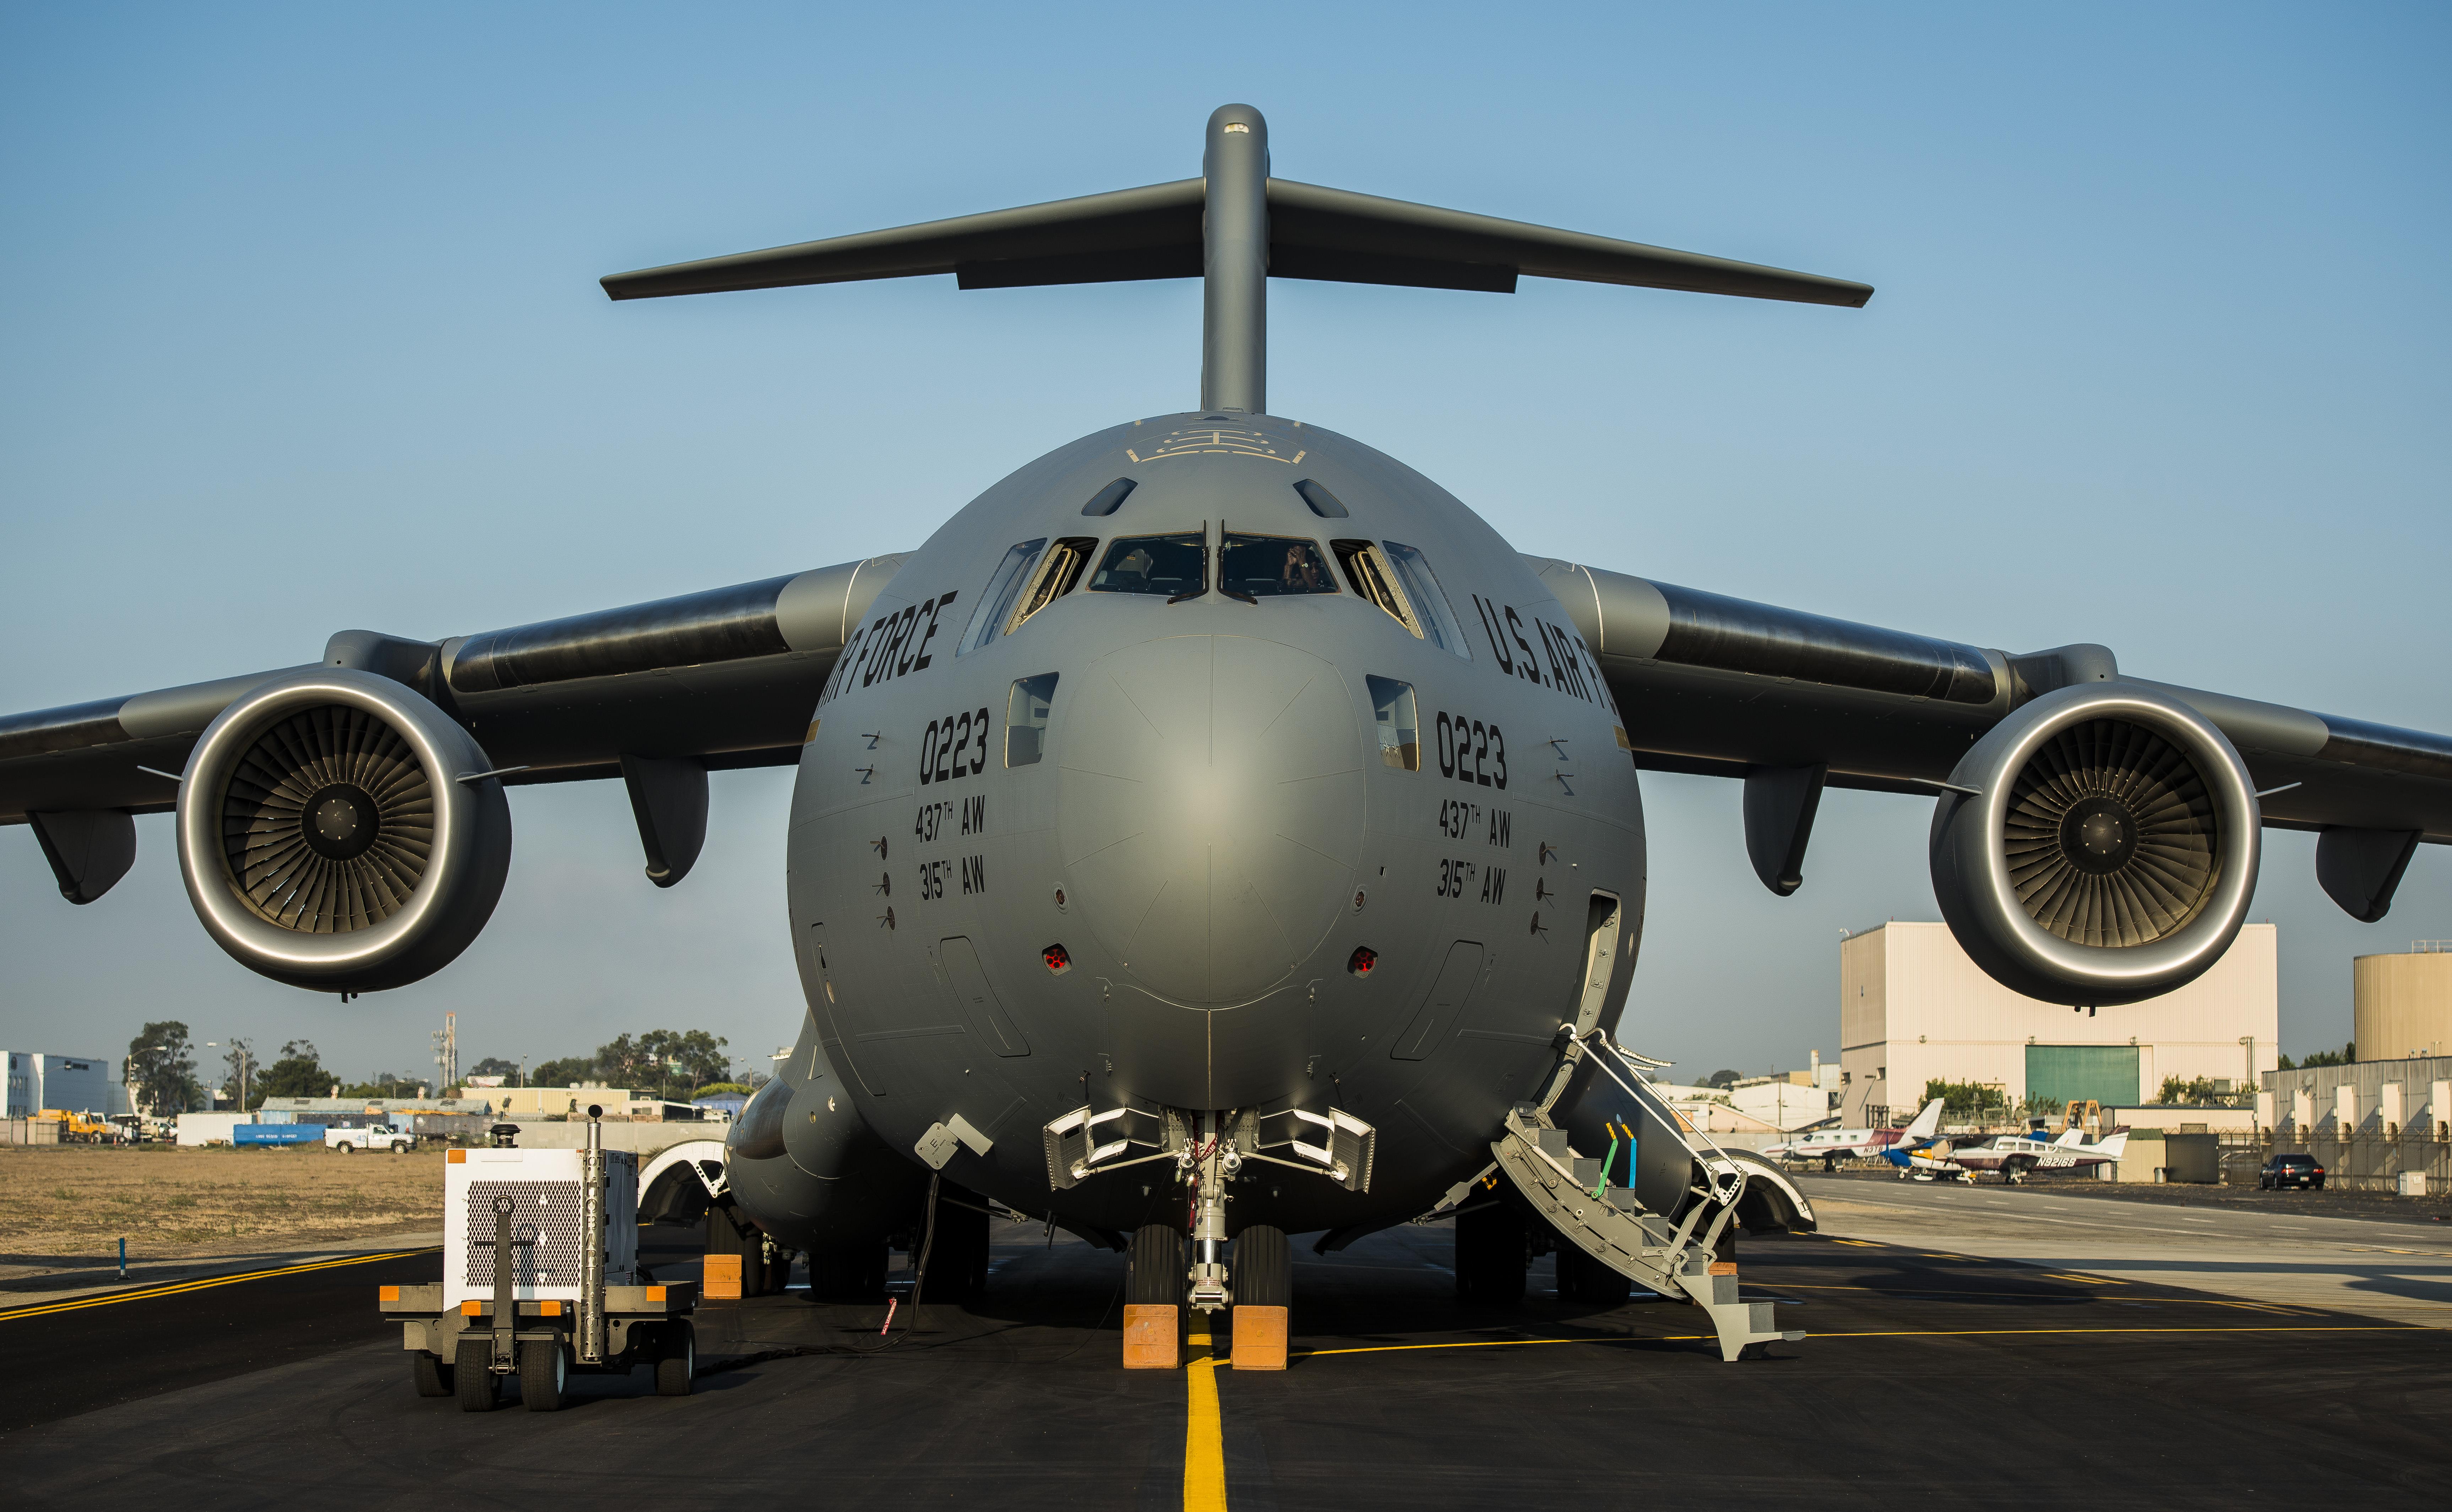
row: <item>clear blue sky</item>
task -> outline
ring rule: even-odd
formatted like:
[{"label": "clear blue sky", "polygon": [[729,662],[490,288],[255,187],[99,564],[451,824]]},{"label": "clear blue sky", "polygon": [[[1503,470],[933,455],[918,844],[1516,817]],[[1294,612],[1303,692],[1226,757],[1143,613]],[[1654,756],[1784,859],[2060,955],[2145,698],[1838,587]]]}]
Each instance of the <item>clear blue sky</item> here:
[{"label": "clear blue sky", "polygon": [[[437,638],[903,549],[1003,472],[1089,428],[1196,403],[1199,294],[1191,282],[960,294],[939,279],[611,305],[593,280],[609,271],[1196,174],[1206,113],[1232,99],[1267,111],[1279,175],[1869,281],[1881,291],[1861,313],[1533,281],[1513,297],[1284,283],[1274,287],[1272,407],[1366,439],[1438,478],[1526,550],[2011,650],[2100,639],[2137,674],[2433,730],[2452,730],[2446,278],[2452,260],[2452,12],[2439,6],[665,7],[12,6],[0,27],[0,709],[27,709],[311,659],[342,627]],[[167,817],[142,819],[136,874],[90,908],[59,901],[28,831],[0,830],[0,1039],[16,1048],[115,1053],[146,1017],[184,1017],[201,1037],[312,1038],[343,1072],[417,1071],[444,1011],[459,1011],[465,1058],[580,1052],[625,1029],[705,1026],[760,1061],[800,1019],[780,889],[788,774],[719,775],[707,855],[671,893],[648,886],[618,784],[521,790],[510,888],[484,938],[439,979],[346,1006],[254,978],[210,945],[187,910]],[[1688,1070],[1790,1066],[1835,1046],[1839,930],[1931,916],[1924,801],[1833,794],[1795,898],[1771,899],[1746,868],[1733,786],[1649,776],[1653,893],[1630,1033]],[[2349,1035],[2349,956],[2452,933],[2452,854],[2426,850],[2383,925],[2353,925],[2315,889],[2310,837],[2274,834],[2255,913],[2282,926],[2284,1044],[2299,1052]]]}]

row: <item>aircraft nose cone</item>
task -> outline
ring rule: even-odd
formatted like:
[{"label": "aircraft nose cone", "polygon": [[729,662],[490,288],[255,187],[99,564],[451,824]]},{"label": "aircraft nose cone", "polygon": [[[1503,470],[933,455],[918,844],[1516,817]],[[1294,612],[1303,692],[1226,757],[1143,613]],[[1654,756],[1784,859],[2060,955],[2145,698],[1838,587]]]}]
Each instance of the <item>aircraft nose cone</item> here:
[{"label": "aircraft nose cone", "polygon": [[1075,898],[1087,925],[1138,983],[1161,997],[1186,1005],[1223,1006],[1251,1000],[1296,972],[1354,899],[1364,825],[1364,751],[1353,700],[1335,666],[1282,642],[1239,636],[1183,636],[1120,649],[1088,667],[1066,720],[1058,815],[1058,837]]}]

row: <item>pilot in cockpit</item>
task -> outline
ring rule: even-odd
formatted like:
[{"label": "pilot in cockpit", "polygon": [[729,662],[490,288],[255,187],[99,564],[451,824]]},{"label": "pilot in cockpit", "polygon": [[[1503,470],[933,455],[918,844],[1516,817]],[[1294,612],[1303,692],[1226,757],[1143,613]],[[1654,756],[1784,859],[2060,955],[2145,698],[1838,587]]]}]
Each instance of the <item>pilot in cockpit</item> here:
[{"label": "pilot in cockpit", "polygon": [[1312,594],[1323,591],[1320,567],[1316,552],[1304,542],[1296,541],[1288,544],[1280,573],[1280,592],[1290,594]]}]

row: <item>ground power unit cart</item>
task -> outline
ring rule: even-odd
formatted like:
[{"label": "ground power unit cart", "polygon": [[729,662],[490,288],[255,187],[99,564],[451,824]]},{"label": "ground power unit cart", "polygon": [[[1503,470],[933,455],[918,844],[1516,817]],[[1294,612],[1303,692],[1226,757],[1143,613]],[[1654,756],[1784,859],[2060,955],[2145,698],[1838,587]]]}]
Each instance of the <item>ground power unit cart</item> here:
[{"label": "ground power unit cart", "polygon": [[571,1372],[623,1374],[642,1365],[652,1365],[660,1395],[687,1395],[695,1368],[694,1311],[699,1288],[692,1284],[654,1284],[638,1266],[636,1157],[603,1149],[598,1109],[591,1108],[584,1149],[456,1149],[446,1152],[445,1279],[438,1285],[383,1286],[379,1301],[386,1319],[400,1322],[417,1392],[427,1397],[456,1396],[464,1411],[490,1411],[499,1404],[504,1378],[517,1374],[523,1404],[532,1411],[558,1410]]}]

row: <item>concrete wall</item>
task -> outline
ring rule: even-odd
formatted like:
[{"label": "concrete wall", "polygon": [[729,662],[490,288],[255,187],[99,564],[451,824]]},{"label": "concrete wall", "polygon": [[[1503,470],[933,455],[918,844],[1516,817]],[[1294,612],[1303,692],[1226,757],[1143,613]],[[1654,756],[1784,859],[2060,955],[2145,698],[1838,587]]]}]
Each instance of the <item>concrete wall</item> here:
[{"label": "concrete wall", "polygon": [[2228,1079],[2244,1084],[2278,1062],[2278,935],[2273,924],[2245,925],[2227,952],[2204,976],[2172,993],[2126,1007],[2086,1011],[2022,996],[2001,987],[1973,963],[1943,923],[1893,921],[1849,937],[1841,944],[1843,1122],[1852,1127],[1868,1124],[1868,1108],[1887,1108],[1893,1121],[1912,1116],[1928,1078],[1999,1085],[2012,1106],[2026,1096],[2027,1045],[2136,1046],[2138,1052],[2136,1104],[2151,1101],[2165,1077]]},{"label": "concrete wall", "polygon": [[2370,1060],[2398,1060],[2415,1056],[2452,1056],[2452,951],[2358,956],[2353,960],[2354,1038],[2360,1055]]}]

